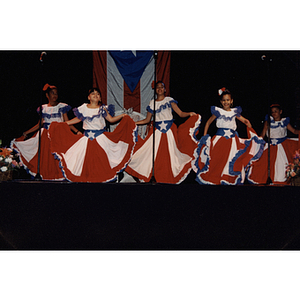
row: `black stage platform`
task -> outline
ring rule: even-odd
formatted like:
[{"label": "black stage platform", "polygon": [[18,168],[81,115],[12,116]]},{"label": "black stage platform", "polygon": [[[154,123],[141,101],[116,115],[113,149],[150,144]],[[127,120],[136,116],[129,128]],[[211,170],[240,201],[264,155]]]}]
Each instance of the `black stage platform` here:
[{"label": "black stage platform", "polygon": [[0,249],[6,250],[205,250],[300,250],[300,187],[286,186],[203,186],[196,184],[168,185],[164,184],[78,183],[17,180],[0,184]]}]

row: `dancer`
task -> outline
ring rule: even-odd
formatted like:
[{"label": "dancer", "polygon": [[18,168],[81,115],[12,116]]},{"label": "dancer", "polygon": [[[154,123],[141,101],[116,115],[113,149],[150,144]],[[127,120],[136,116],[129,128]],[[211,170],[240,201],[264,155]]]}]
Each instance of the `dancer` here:
[{"label": "dancer", "polygon": [[[164,183],[178,184],[186,178],[192,168],[192,162],[194,158],[194,153],[197,148],[197,141],[195,135],[200,125],[201,120],[201,116],[193,112],[182,112],[173,98],[165,96],[166,90],[163,82],[158,81],[155,86],[157,97],[155,104],[155,148],[154,171],[155,182]],[[144,140],[140,139],[138,141],[132,159],[126,169],[127,173],[137,178],[143,182],[149,182],[152,177],[153,171],[153,130],[151,130]],[[135,123],[138,125],[148,124],[151,120],[154,110],[154,100],[151,100],[147,110],[147,115],[145,119]],[[190,117],[183,124],[178,127],[173,123],[173,118],[172,111],[175,111],[181,118]]]},{"label": "dancer", "polygon": [[[251,163],[259,158],[262,153],[263,147],[265,143],[263,139],[258,137],[253,129],[249,120],[241,116],[242,109],[239,107],[231,108],[233,105],[233,99],[230,91],[223,87],[219,92],[221,107],[211,106],[212,115],[206,123],[204,130],[204,136],[202,137],[198,146],[197,157],[193,168],[197,175],[195,180],[201,184],[220,185],[218,184],[230,185],[234,185],[243,183],[245,179],[245,170]],[[235,118],[239,120],[247,126],[248,139],[239,138],[236,129],[237,127]],[[218,129],[216,135],[212,138],[207,134],[209,127],[214,120],[216,120],[216,125]]]},{"label": "dancer", "polygon": [[[40,165],[39,174],[43,180],[63,180],[64,178],[60,170],[58,162],[54,158],[50,150],[50,142],[48,136],[48,129],[51,122],[63,122],[69,120],[67,113],[72,107],[65,103],[58,102],[58,93],[57,86],[46,84],[43,89],[48,100],[48,104],[42,105],[41,145],[40,154]],[[37,176],[38,166],[39,133],[35,131],[39,130],[40,123],[38,122],[35,126],[24,132],[22,137],[12,140],[11,144],[11,148],[16,150],[20,154],[20,158],[26,170],[33,176]],[[71,130],[76,134],[82,134],[73,126],[71,126]],[[32,137],[28,139],[28,135],[35,132],[36,132]],[[40,106],[36,111],[40,114]]]},{"label": "dancer", "polygon": [[[291,126],[289,117],[282,118],[282,110],[279,104],[271,104],[270,129],[270,178],[273,184],[285,184],[287,180],[285,172],[288,164],[293,162],[293,156],[296,150],[300,148],[299,142],[299,138],[287,138],[287,130],[296,135],[299,135],[299,131]],[[266,143],[263,153],[259,160],[252,165],[247,173],[247,178],[250,183],[261,184],[266,184],[268,179],[268,143]],[[265,119],[263,130],[260,136],[263,137],[268,136],[268,114]]]},{"label": "dancer", "polygon": [[[49,129],[49,134],[51,138],[51,149],[56,158],[60,161],[60,165],[65,178],[70,181],[75,182],[108,182],[117,180],[117,174],[125,168],[131,157],[135,145],[137,133],[137,127],[132,119],[125,114],[114,116],[114,109],[113,105],[102,105],[100,90],[97,88],[92,88],[88,94],[89,103],[84,103],[79,107],[74,109],[75,118],[65,123],[52,123]],[[83,121],[84,136],[77,136],[71,135],[68,126]],[[106,126],[105,120],[112,123],[122,120],[113,132],[106,132],[105,126]]]}]

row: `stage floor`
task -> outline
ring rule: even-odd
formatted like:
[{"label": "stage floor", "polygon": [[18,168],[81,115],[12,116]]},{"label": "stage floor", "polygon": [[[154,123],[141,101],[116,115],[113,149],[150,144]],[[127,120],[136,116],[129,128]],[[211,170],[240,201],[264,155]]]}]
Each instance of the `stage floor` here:
[{"label": "stage floor", "polygon": [[1,198],[0,203],[0,249],[7,250],[206,250],[300,250],[300,187],[284,186],[255,186],[251,185],[233,186],[203,186],[196,183],[176,185],[158,184],[112,183],[107,184],[95,183],[79,183],[17,180],[0,183]]}]

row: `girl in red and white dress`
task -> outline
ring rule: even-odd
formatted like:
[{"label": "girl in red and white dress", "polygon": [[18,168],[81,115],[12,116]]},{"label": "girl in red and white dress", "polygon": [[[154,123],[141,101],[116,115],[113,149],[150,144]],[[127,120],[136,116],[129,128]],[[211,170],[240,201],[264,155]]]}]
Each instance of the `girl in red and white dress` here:
[{"label": "girl in red and white dress", "polygon": [[[157,96],[155,103],[155,146],[154,175],[155,181],[159,183],[165,183],[178,184],[186,178],[192,168],[192,162],[194,158],[194,153],[197,148],[198,141],[195,137],[201,122],[201,116],[193,112],[182,112],[173,98],[165,96],[165,87],[163,82],[159,81],[155,85]],[[153,130],[151,130],[144,140],[140,139],[138,141],[132,159],[126,168],[126,172],[144,182],[148,182],[152,179],[153,155]],[[147,110],[147,115],[145,119],[135,123],[138,125],[148,124],[151,120],[154,110],[154,100],[151,100]],[[175,111],[181,117],[190,117],[187,121],[178,127],[173,122],[173,118],[172,111]]]},{"label": "girl in red and white dress", "polygon": [[[223,88],[219,90],[221,107],[211,106],[212,115],[206,123],[204,130],[204,135],[199,142],[197,153],[197,158],[193,167],[196,174],[196,181],[201,184],[220,185],[234,185],[243,183],[245,179],[245,170],[251,163],[259,158],[262,153],[263,147],[265,143],[263,139],[258,137],[253,129],[249,120],[241,116],[241,107],[230,108],[233,106],[233,100],[229,90]],[[247,126],[248,139],[239,138],[236,129],[237,127],[235,118],[239,120]],[[209,126],[216,119],[216,125],[218,129],[216,135],[212,138],[207,134]]]},{"label": "girl in red and white dress", "polygon": [[[282,118],[282,110],[279,104],[271,104],[270,129],[270,178],[273,184],[281,184],[286,183],[287,178],[285,173],[287,165],[293,162],[293,158],[294,152],[300,148],[299,142],[299,138],[287,138],[287,130],[298,136],[300,131],[291,126],[289,117]],[[247,178],[250,183],[259,184],[266,184],[268,179],[268,143],[266,143],[263,153],[259,160],[254,163],[250,168],[247,174]],[[268,114],[265,119],[263,131],[260,136],[263,137],[268,136]]]},{"label": "girl in red and white dress", "polygon": [[[132,119],[125,114],[114,116],[114,109],[113,105],[106,106],[101,104],[101,97],[99,88],[94,88],[89,91],[88,97],[89,103],[85,103],[79,107],[74,109],[75,118],[65,123],[52,123],[49,129],[49,133],[51,140],[51,149],[56,158],[59,159],[62,171],[66,179],[73,182],[106,182],[115,181],[119,172],[123,171],[130,159],[137,139],[137,127]],[[83,121],[84,136],[75,136],[70,134],[69,125],[75,124]],[[107,132],[105,120],[112,123],[122,120],[113,132]]]},{"label": "girl in red and white dress", "polygon": [[[40,159],[40,163],[39,174],[43,180],[63,180],[64,178],[59,167],[58,161],[55,160],[50,150],[50,141],[48,137],[48,129],[51,122],[63,122],[69,120],[67,113],[72,108],[67,104],[58,102],[58,95],[57,86],[46,84],[43,89],[48,100],[48,104],[42,105],[42,121],[41,136]],[[32,176],[36,176],[38,171],[38,160],[39,138],[39,132],[35,133],[32,138],[26,139],[30,133],[33,133],[39,130],[39,123],[30,129],[24,132],[21,138],[14,139],[11,143],[11,148],[16,150],[20,154],[20,158],[25,168]],[[71,126],[72,131],[76,134],[81,134],[74,126]],[[37,110],[38,114],[40,111],[40,106]],[[69,131],[71,135],[70,128]]]}]

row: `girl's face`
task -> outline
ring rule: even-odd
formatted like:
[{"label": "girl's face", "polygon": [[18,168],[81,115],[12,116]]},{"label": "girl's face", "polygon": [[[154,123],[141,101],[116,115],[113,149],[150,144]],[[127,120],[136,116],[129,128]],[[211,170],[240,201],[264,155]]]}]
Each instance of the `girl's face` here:
[{"label": "girl's face", "polygon": [[157,95],[164,95],[166,91],[165,88],[164,84],[162,83],[158,83],[156,86],[156,91]]},{"label": "girl's face", "polygon": [[271,109],[271,114],[275,121],[280,121],[281,119],[282,109],[281,111],[278,107],[274,107],[272,108]]},{"label": "girl's face", "polygon": [[51,89],[47,94],[46,92],[46,96],[49,102],[56,102],[58,98],[58,94],[57,89]]},{"label": "girl's face", "polygon": [[232,105],[233,103],[233,98],[232,100],[231,95],[227,94],[225,95],[224,95],[220,101],[223,108],[223,109],[228,111]]},{"label": "girl's face", "polygon": [[91,102],[95,102],[100,103],[101,101],[101,97],[99,92],[98,91],[94,91],[90,93],[88,97],[88,100]]}]

